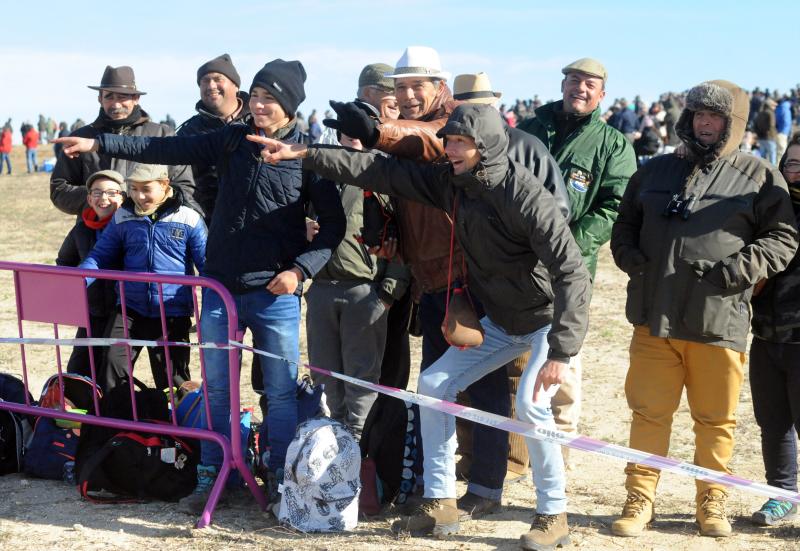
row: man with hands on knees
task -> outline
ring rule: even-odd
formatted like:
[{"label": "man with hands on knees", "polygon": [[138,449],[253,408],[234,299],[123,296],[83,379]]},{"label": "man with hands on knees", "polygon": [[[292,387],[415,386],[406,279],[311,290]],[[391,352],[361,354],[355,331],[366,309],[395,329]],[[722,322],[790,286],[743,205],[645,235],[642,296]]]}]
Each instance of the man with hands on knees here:
[{"label": "man with hands on knees", "polygon": [[[439,133],[445,140],[446,163],[423,164],[328,146],[307,146],[254,136],[247,139],[264,145],[261,155],[267,162],[279,164],[303,158],[303,167],[331,180],[343,182],[416,201],[445,210],[454,220],[454,234],[464,252],[468,284],[488,313],[480,322],[485,335],[481,345],[463,350],[452,347],[419,377],[419,393],[451,401],[456,393],[529,349],[532,353],[517,395],[518,418],[541,426],[555,429],[550,402],[568,367],[569,358],[578,353],[586,332],[590,294],[590,278],[570,231],[551,194],[529,170],[509,160],[506,153],[508,140],[499,112],[487,105],[465,104],[457,107]],[[454,533],[460,528],[455,496],[455,421],[452,416],[421,407],[422,435],[424,446],[425,499],[415,513],[396,522],[392,529],[441,536]],[[522,549],[534,550],[551,549],[568,542],[564,465],[558,445],[539,440],[527,439],[537,494],[537,509],[530,531],[521,538]]]},{"label": "man with hands on knees", "polygon": [[[214,164],[218,169],[219,189],[207,243],[207,258],[202,275],[221,281],[233,295],[239,317],[239,329],[251,329],[255,346],[289,360],[261,358],[263,382],[268,401],[268,412],[260,440],[271,448],[261,456],[267,463],[260,474],[266,481],[270,500],[277,500],[277,485],[282,482],[286,450],[294,434],[297,422],[296,385],[299,345],[300,297],[303,281],[313,276],[324,266],[343,237],[346,228],[344,212],[335,187],[320,183],[313,173],[303,170],[299,161],[287,161],[278,166],[264,164],[260,156],[260,146],[244,139],[250,133],[296,143],[304,138],[296,128],[295,112],[305,97],[304,86],[306,74],[301,62],[276,59],[266,64],[255,76],[249,91],[250,115],[241,123],[232,123],[214,132],[194,136],[163,138],[136,137],[101,134],[97,139],[63,138],[64,154],[71,157],[91,151],[142,162],[169,164]],[[226,350],[203,350],[213,430],[228,435],[230,428],[228,354]],[[179,507],[186,512],[201,513],[221,465],[222,455],[218,445],[201,442],[201,463],[198,467],[198,484],[194,493],[180,501]],[[224,303],[215,292],[204,293],[200,325],[204,342],[226,342],[228,333]],[[311,243],[307,242],[305,217],[310,202],[321,226]]]}]

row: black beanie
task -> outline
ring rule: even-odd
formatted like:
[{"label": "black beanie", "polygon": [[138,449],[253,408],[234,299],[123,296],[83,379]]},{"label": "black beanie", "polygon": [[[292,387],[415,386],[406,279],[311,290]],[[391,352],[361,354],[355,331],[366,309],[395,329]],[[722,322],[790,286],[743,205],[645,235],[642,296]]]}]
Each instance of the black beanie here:
[{"label": "black beanie", "polygon": [[229,55],[225,53],[207,62],[200,67],[197,72],[197,80],[198,86],[203,76],[211,72],[215,72],[223,74],[235,84],[238,89],[241,85],[241,79]]},{"label": "black beanie", "polygon": [[304,84],[306,77],[306,73],[301,61],[285,61],[280,58],[266,63],[263,68],[256,73],[249,91],[252,95],[253,88],[257,86],[266,89],[278,102],[289,117],[293,117],[299,106],[305,99]]}]

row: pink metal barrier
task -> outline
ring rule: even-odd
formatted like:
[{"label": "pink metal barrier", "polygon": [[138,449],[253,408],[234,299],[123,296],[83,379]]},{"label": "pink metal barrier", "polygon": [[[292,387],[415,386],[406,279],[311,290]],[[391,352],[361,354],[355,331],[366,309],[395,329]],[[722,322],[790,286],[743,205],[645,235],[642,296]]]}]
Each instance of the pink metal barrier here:
[{"label": "pink metal barrier", "polygon": [[[228,340],[240,341],[242,336],[238,331],[238,317],[234,301],[229,292],[217,281],[199,277],[70,268],[0,261],[0,271],[11,272],[15,290],[18,333],[20,339],[25,339],[24,322],[37,322],[52,325],[54,340],[73,337],[71,328],[68,336],[60,335],[59,328],[63,325],[86,328],[88,338],[104,337],[91,333],[86,277],[121,282],[156,283],[158,291],[162,332],[162,338],[157,342],[168,342],[163,293],[163,284],[178,284],[186,286],[191,290],[198,343],[203,343],[199,320],[198,288],[217,293],[225,305],[228,317]],[[202,514],[195,526],[200,529],[211,523],[213,513],[232,471],[237,470],[263,511],[267,505],[267,500],[250,471],[242,454],[241,436],[238,415],[231,415],[230,439],[212,430],[203,354],[200,352],[200,375],[203,381],[202,390],[208,429],[182,427],[178,425],[172,363],[168,345],[164,345],[169,386],[169,399],[172,415],[171,424],[158,424],[139,419],[134,398],[133,368],[129,344],[125,344],[127,351],[127,365],[132,407],[132,421],[100,416],[99,400],[94,397],[94,410],[84,415],[67,412],[64,402],[63,368],[60,345],[55,344],[56,366],[61,397],[58,409],[38,407],[28,402],[23,405],[0,401],[0,408],[23,414],[62,419],[117,429],[139,431],[207,441],[219,444],[223,453],[223,463]],[[240,412],[239,351],[228,347],[231,411]],[[29,390],[29,371],[25,343],[20,343],[21,373],[25,387]],[[119,284],[120,306],[124,318],[128,308],[124,284]],[[91,345],[88,355],[92,380],[97,383],[97,368]],[[4,366],[3,371],[12,371],[10,366]],[[126,326],[125,339],[130,338]]]}]

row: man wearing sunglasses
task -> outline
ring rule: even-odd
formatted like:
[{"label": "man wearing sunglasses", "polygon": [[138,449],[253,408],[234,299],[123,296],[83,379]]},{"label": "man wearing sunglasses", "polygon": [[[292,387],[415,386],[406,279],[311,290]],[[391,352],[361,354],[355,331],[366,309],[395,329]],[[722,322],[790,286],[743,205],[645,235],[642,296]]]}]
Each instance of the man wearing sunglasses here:
[{"label": "man wearing sunglasses", "polygon": [[[149,116],[139,105],[140,96],[147,93],[137,89],[133,68],[126,66],[115,67],[107,66],[103,74],[100,85],[87,87],[98,91],[98,101],[101,107],[98,117],[91,123],[75,131],[72,135],[77,137],[94,138],[104,133],[139,136],[169,136],[175,133],[169,126],[151,121]],[[95,153],[85,153],[72,160],[60,154],[50,180],[50,195],[52,203],[62,212],[79,216],[87,206],[87,189],[85,184],[89,176],[99,171],[112,169],[126,177],[135,169],[135,163]],[[202,209],[193,200],[195,186],[190,166],[169,166],[169,177],[172,185],[180,187],[187,205],[201,213]]]}]

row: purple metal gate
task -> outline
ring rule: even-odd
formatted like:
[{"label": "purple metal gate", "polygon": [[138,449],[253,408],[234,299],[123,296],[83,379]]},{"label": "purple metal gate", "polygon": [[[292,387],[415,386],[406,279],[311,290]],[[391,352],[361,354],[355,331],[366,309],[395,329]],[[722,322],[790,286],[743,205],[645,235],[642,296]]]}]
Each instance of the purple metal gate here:
[{"label": "purple metal gate", "polygon": [[[199,320],[198,289],[217,293],[225,305],[228,316],[228,340],[241,341],[242,334],[238,332],[238,317],[234,301],[229,292],[217,281],[201,277],[69,268],[0,261],[0,271],[12,272],[16,301],[16,313],[19,339],[25,338],[23,321],[52,324],[53,339],[72,338],[72,334],[66,337],[58,333],[61,325],[86,328],[88,338],[104,336],[91,334],[90,317],[86,281],[87,277],[112,281],[155,283],[158,291],[162,332],[161,342],[167,342],[167,330],[163,291],[163,284],[181,284],[191,289],[198,343],[203,343]],[[170,424],[160,424],[139,420],[134,397],[133,370],[129,345],[126,344],[133,420],[129,421],[100,416],[98,398],[94,397],[94,410],[85,415],[67,412],[64,402],[63,368],[60,345],[54,344],[61,399],[57,409],[39,407],[30,403],[23,405],[0,401],[0,409],[36,416],[41,416],[97,425],[122,430],[132,430],[209,441],[218,444],[223,452],[223,463],[204,510],[196,525],[199,529],[211,523],[213,512],[232,470],[238,470],[262,510],[266,508],[267,501],[249,469],[242,454],[241,436],[238,415],[231,415],[230,439],[212,430],[203,354],[199,353],[203,400],[209,429],[181,427],[177,422],[172,363],[168,345],[164,345],[169,385],[169,400],[172,414]],[[240,408],[239,350],[228,348],[231,411],[238,412]],[[21,373],[25,388],[29,389],[29,377],[25,343],[20,342]],[[120,307],[124,318],[128,307],[125,295],[125,285],[119,284]],[[92,380],[96,382],[97,367],[91,345],[88,354]],[[3,371],[15,371],[9,366],[4,366]],[[126,326],[125,338],[129,337]]]}]

